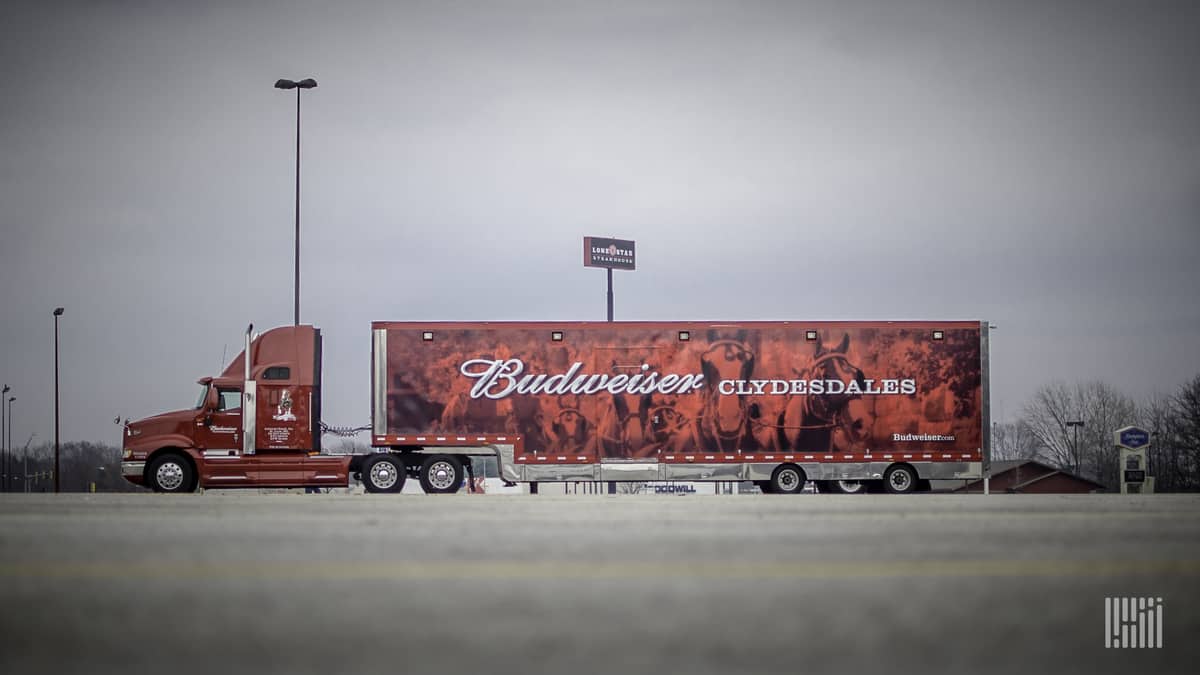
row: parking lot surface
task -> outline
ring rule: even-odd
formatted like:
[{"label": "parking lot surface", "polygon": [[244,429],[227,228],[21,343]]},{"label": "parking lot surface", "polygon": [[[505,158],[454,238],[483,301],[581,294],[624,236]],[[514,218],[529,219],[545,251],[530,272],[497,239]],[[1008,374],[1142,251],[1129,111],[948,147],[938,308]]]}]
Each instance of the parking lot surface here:
[{"label": "parking lot surface", "polygon": [[[1200,650],[1200,497],[1159,495],[667,496],[251,494],[228,492],[187,495],[0,495],[0,672],[226,673],[473,672],[481,673],[1128,672],[1194,672]],[[1125,596],[1163,598],[1164,648],[1105,649],[1105,598]]]}]

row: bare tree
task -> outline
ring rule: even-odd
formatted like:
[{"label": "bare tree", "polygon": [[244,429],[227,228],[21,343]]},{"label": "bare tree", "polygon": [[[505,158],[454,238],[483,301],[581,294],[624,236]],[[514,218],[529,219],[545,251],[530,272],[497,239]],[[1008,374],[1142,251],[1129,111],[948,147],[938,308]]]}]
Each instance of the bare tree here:
[{"label": "bare tree", "polygon": [[1093,477],[1110,489],[1117,489],[1120,475],[1119,454],[1113,440],[1113,432],[1122,427],[1134,424],[1138,421],[1138,410],[1134,400],[1101,382],[1092,382],[1084,385],[1086,410],[1085,427],[1080,436],[1086,438],[1084,473]]},{"label": "bare tree", "polygon": [[[1024,407],[1021,420],[1045,450],[1046,459],[1052,464],[1064,470],[1093,478],[1110,489],[1116,489],[1118,476],[1117,453],[1112,441],[1112,431],[1135,422],[1138,416],[1138,409],[1131,399],[1103,382],[1093,381],[1071,385],[1056,383],[1040,388],[1032,401]],[[1083,422],[1082,426],[1077,428],[1069,426],[1067,422]]]},{"label": "bare tree", "polygon": [[1020,422],[1034,435],[1040,445],[1044,448],[1046,459],[1055,466],[1077,474],[1083,461],[1082,455],[1073,435],[1068,430],[1067,422],[1082,419],[1082,404],[1076,389],[1069,388],[1065,383],[1057,382],[1040,388],[1035,394],[1033,400],[1024,406]]},{"label": "bare tree", "polygon": [[1161,399],[1152,400],[1144,411],[1145,417],[1155,435],[1151,451],[1152,468],[1156,479],[1156,490],[1191,492],[1200,491],[1200,374],[1182,386],[1178,392],[1164,403]]},{"label": "bare tree", "polygon": [[997,461],[1027,459],[1039,459],[1043,453],[1042,444],[1029,426],[1021,420],[1016,422],[996,423],[993,427],[992,460]]},{"label": "bare tree", "polygon": [[1165,492],[1178,491],[1181,464],[1178,444],[1173,442],[1176,425],[1173,409],[1174,401],[1173,397],[1161,394],[1154,394],[1139,409],[1140,424],[1151,433],[1151,443],[1148,454],[1149,458],[1148,472],[1155,477],[1155,490]]}]

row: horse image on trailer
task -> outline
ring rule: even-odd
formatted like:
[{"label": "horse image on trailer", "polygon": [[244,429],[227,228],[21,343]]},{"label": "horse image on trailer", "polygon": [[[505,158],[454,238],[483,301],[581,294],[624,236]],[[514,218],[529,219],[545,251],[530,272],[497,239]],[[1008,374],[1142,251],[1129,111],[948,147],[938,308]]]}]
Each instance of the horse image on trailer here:
[{"label": "horse image on trailer", "polygon": [[400,452],[411,471],[436,459],[459,471],[472,455],[495,455],[505,481],[530,483],[576,481],[754,481],[768,493],[797,493],[811,480],[823,492],[856,492],[877,488],[898,494],[921,490],[930,480],[982,478],[988,462],[988,322],[746,322],[729,324],[685,322],[372,323],[372,443],[382,457]]}]

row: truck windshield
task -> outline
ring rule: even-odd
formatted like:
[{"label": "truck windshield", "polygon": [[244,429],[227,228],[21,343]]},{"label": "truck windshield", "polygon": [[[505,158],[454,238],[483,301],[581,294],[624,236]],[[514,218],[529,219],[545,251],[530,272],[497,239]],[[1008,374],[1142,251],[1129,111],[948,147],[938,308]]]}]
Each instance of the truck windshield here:
[{"label": "truck windshield", "polygon": [[206,403],[209,389],[209,385],[206,384],[201,386],[201,390],[196,404],[193,408],[198,410],[204,407]]}]

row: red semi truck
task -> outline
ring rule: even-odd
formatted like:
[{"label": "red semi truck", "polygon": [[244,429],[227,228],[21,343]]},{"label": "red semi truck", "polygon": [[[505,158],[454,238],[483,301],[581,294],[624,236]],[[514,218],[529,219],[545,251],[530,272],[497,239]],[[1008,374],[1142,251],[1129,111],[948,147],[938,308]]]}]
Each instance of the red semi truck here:
[{"label": "red semi truck", "polygon": [[416,478],[427,493],[457,492],[475,457],[494,457],[501,478],[537,490],[538,483],[578,481],[755,481],[766,493],[798,493],[809,480],[826,492],[859,492],[873,487],[900,494],[925,489],[931,479],[978,479],[989,463],[988,326],[987,322],[488,322],[373,322],[371,453],[335,456],[321,452],[321,332],[307,325],[276,328],[256,337],[247,329],[245,348],[218,377],[203,377],[196,407],[126,423],[122,469],[126,479],[162,492],[188,492],[200,487],[347,487],[353,475],[371,492],[399,492],[407,478]]}]

